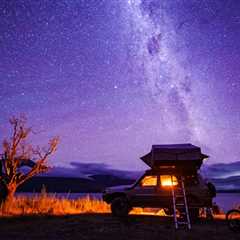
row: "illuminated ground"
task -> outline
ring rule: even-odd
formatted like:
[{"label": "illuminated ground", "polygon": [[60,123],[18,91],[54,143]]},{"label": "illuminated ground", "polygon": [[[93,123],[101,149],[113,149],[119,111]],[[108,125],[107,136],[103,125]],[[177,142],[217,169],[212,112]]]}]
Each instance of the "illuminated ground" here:
[{"label": "illuminated ground", "polygon": [[174,230],[171,218],[155,216],[132,215],[125,221],[114,218],[109,214],[85,214],[83,215],[55,216],[16,217],[0,218],[0,239],[8,240],[19,239],[17,240],[39,239],[64,240],[76,239],[80,240],[83,239],[90,240],[99,239],[106,240],[111,239],[115,240],[136,239],[140,240],[144,239],[148,240],[161,239],[173,239],[200,240],[204,239],[213,240],[213,239],[222,240],[239,239],[239,234],[232,233],[227,227],[225,222],[220,220],[216,220],[213,222],[208,222],[200,221],[194,224],[191,231],[186,231],[182,229],[177,231]]}]

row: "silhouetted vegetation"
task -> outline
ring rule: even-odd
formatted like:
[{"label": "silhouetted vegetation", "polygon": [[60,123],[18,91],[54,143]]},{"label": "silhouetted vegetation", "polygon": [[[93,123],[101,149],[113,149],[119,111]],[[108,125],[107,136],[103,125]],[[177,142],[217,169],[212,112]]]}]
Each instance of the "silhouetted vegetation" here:
[{"label": "silhouetted vegetation", "polygon": [[[11,204],[14,194],[19,186],[29,179],[38,174],[44,172],[48,171],[49,168],[47,164],[47,161],[50,155],[55,152],[59,141],[58,137],[51,138],[47,147],[41,147],[37,146],[35,147],[28,141],[31,133],[33,133],[32,128],[28,127],[26,118],[23,116],[19,117],[14,117],[10,118],[9,122],[12,128],[12,132],[10,138],[6,138],[3,142],[3,153],[1,161],[2,168],[1,181],[1,186],[2,192],[6,191],[6,202],[5,206]],[[22,167],[28,167],[29,171],[23,171]]]}]

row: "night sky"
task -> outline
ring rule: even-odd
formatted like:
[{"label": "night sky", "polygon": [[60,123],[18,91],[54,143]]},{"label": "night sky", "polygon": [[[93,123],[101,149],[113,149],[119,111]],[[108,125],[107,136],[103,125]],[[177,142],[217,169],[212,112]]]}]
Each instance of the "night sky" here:
[{"label": "night sky", "polygon": [[59,135],[61,139],[58,151],[50,162],[55,165],[68,166],[70,162],[93,163],[105,163],[115,168],[133,170],[143,169],[144,165],[138,158],[150,150],[152,144],[177,143],[191,142],[202,147],[204,152],[210,155],[209,163],[240,161],[240,155],[240,40],[240,1],[236,0],[215,1],[210,0],[57,0],[0,0],[0,138],[7,134],[8,120],[10,116],[25,113],[31,126],[39,133],[32,138],[38,143],[45,143],[50,136]]}]

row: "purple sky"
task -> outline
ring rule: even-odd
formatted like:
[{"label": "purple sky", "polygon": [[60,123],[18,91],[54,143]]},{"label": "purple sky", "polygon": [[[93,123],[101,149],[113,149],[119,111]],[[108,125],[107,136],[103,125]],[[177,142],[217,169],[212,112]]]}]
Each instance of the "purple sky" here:
[{"label": "purple sky", "polygon": [[0,0],[0,140],[7,132],[8,120],[10,116],[25,113],[34,129],[41,133],[33,138],[39,143],[45,143],[50,136],[58,135],[62,138],[58,151],[51,161],[54,165],[68,166],[70,162],[89,163],[104,163],[115,168],[137,171],[145,166],[138,158],[150,150],[152,144],[191,142],[202,147],[205,153],[210,155],[209,163],[240,161],[240,155],[240,78],[240,1],[236,0],[215,1],[209,0],[178,0],[174,1],[160,0],[60,0],[56,1],[34,0]]}]

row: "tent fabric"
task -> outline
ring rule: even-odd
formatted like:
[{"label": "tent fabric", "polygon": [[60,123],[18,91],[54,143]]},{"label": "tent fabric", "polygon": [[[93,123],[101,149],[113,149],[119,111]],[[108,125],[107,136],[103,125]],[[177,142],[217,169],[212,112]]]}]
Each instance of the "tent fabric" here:
[{"label": "tent fabric", "polygon": [[173,144],[169,145],[153,145],[151,150],[152,151],[140,158],[151,168],[165,165],[169,165],[184,166],[185,164],[189,164],[189,166],[195,166],[199,168],[201,166],[203,159],[207,158],[208,156],[202,153],[201,152],[201,148],[193,145],[191,144]]}]

